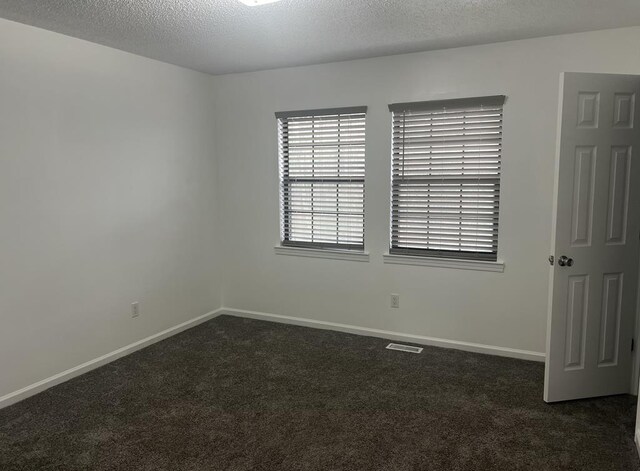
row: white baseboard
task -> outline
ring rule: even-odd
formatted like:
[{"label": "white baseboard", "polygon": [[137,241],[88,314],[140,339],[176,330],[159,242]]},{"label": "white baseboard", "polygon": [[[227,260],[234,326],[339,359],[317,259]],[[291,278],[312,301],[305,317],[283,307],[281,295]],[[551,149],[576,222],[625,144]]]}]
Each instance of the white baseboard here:
[{"label": "white baseboard", "polygon": [[223,310],[221,308],[190,320],[116,350],[40,381],[16,391],[0,397],[0,409],[16,403],[27,398],[66,381],[137,351],[214,318],[221,314]]},{"label": "white baseboard", "polygon": [[455,349],[498,356],[542,362],[545,362],[545,353],[459,341],[416,335],[400,333],[396,332],[316,320],[281,315],[223,307],[220,313],[242,317],[268,321],[349,333],[423,345]]},{"label": "white baseboard", "polygon": [[423,345],[457,349],[472,352],[543,362],[546,358],[544,353],[458,341],[415,335],[316,320],[223,307],[175,326],[104,355],[13,392],[0,397],[0,409],[9,406],[52,387],[158,342],[223,314],[281,323],[338,331],[348,333],[413,343]]}]

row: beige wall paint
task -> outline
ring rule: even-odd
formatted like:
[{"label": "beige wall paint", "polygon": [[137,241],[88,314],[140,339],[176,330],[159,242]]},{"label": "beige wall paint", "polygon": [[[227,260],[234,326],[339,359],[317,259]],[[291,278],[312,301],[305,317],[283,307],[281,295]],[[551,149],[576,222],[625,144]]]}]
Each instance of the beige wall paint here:
[{"label": "beige wall paint", "polygon": [[[553,198],[559,78],[561,71],[640,73],[640,28],[629,28],[305,67],[214,77],[213,82],[216,104],[215,146],[219,167],[219,200],[222,220],[223,290],[224,306],[391,331],[544,353],[547,310],[552,203]],[[390,149],[390,121],[388,103],[489,95],[506,94],[499,258],[507,264],[504,274],[450,269],[382,264],[382,254],[388,250]],[[372,254],[370,263],[291,257],[274,254],[273,248],[279,242],[277,146],[275,111],[344,106],[368,104],[366,172],[366,250]],[[389,309],[389,293],[401,294],[401,309]]]},{"label": "beige wall paint", "polygon": [[[219,307],[219,265],[217,259],[215,161],[212,151],[212,105],[209,76],[27,26],[0,19],[0,397]],[[129,303],[140,301],[141,317],[132,320]]]}]

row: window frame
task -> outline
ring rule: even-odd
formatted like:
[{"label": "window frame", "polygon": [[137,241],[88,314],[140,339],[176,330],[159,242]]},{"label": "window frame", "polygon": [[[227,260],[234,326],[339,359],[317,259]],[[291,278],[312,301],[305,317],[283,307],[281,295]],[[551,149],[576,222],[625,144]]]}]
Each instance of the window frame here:
[{"label": "window frame", "polygon": [[[472,266],[476,265],[482,269],[494,264],[503,266],[502,262],[498,262],[499,238],[499,219],[501,194],[500,190],[502,173],[503,151],[503,137],[504,107],[507,97],[503,95],[390,104],[388,109],[392,114],[392,130],[390,208],[389,251],[385,256],[385,263],[407,263],[417,265],[440,266],[450,266],[436,260],[450,259],[454,268],[456,264]],[[444,176],[440,175],[426,175],[404,180],[398,179],[395,167],[398,161],[404,162],[404,147],[402,158],[397,157],[396,115],[414,112],[446,112],[446,108],[455,109],[477,109],[485,106],[500,109],[500,121],[498,169],[497,175],[483,176],[478,175],[467,180],[461,175]],[[434,183],[451,182],[450,185],[459,185],[461,195],[465,186],[473,188],[474,181],[479,183],[484,182],[487,188],[492,186],[494,204],[492,217],[493,223],[492,232],[492,252],[464,250],[402,247],[398,240],[401,231],[396,228],[401,218],[398,213],[400,188],[404,182],[409,185],[421,186],[430,192]],[[431,162],[432,156],[429,150],[429,158],[424,160]],[[424,229],[422,233],[428,237],[429,231]],[[419,261],[433,259],[435,263]],[[459,197],[461,205],[463,196]],[[430,201],[431,195],[425,199]],[[406,128],[403,123],[403,133]]]},{"label": "window frame", "polygon": [[[348,260],[353,258],[348,253],[353,253],[359,260],[362,253],[368,261],[368,256],[365,252],[365,165],[364,153],[366,153],[366,120],[367,106],[353,106],[345,107],[275,112],[278,124],[278,138],[279,194],[280,206],[279,210],[280,244],[276,249],[276,253],[283,254],[294,254],[302,256],[312,256],[321,252],[330,252],[338,254],[337,258]],[[321,176],[317,177],[290,177],[289,172],[289,154],[288,137],[286,150],[282,132],[288,132],[289,118],[306,118],[310,119],[335,116],[338,121],[342,115],[358,115],[362,114],[364,136],[362,137],[363,157],[363,170],[362,177],[350,177],[346,178]],[[313,184],[313,182],[335,184],[337,192],[340,184],[360,184],[362,189],[362,244],[352,244],[291,240],[291,216],[292,210],[288,207],[290,203],[288,195],[293,183],[308,183]],[[341,150],[338,143],[338,156]],[[336,237],[340,236],[338,231]]]}]

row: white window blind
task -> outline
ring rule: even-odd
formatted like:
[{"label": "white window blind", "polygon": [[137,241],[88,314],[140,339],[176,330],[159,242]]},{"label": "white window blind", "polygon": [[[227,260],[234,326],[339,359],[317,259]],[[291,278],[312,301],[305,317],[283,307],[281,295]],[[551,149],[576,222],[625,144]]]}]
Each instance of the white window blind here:
[{"label": "white window blind", "polygon": [[502,129],[504,96],[488,97],[390,105],[393,124],[391,236],[390,253],[496,261],[497,257],[502,143]]},{"label": "white window blind", "polygon": [[276,113],[279,125],[280,180],[281,200],[281,245],[317,248],[330,248],[364,250],[364,194],[365,172],[365,121],[366,107],[345,108]]}]

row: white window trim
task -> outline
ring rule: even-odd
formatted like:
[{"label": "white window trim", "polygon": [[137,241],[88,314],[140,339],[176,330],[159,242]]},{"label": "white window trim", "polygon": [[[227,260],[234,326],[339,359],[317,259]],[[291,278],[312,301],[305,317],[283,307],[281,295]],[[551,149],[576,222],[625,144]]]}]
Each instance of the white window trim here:
[{"label": "white window trim", "polygon": [[466,270],[481,271],[503,273],[506,264],[502,261],[489,261],[460,259],[431,257],[421,256],[412,256],[384,253],[383,260],[385,264],[409,265],[435,267],[440,268],[448,268]]},{"label": "white window trim", "polygon": [[368,252],[352,250],[328,249],[323,249],[307,248],[291,246],[275,246],[274,250],[276,254],[281,255],[316,258],[330,259],[363,262],[369,262],[370,257]]}]

